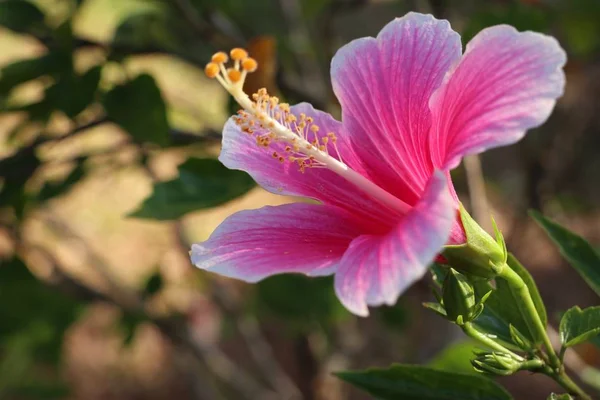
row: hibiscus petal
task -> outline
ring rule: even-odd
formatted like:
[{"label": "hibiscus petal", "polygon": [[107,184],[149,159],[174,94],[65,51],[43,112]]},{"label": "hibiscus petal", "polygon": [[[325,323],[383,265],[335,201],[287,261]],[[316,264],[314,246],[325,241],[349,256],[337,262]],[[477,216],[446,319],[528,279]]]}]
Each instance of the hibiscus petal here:
[{"label": "hibiscus petal", "polygon": [[490,148],[511,144],[522,138],[527,130],[540,125],[548,118],[558,97],[563,93],[565,78],[562,68],[566,61],[566,54],[554,38],[534,32],[520,32],[509,26],[503,25],[484,29],[468,43],[463,58],[441,88],[432,96],[431,105],[435,121],[430,144],[435,166],[443,169],[456,167],[463,155],[478,153]]},{"label": "hibiscus petal", "polygon": [[[371,229],[380,230],[391,227],[390,222],[398,212],[376,202],[353,184],[326,168],[308,168],[302,173],[296,164],[288,161],[281,163],[272,156],[274,151],[285,156],[285,143],[274,141],[268,149],[257,145],[256,136],[262,133],[258,131],[253,135],[244,134],[231,118],[224,127],[221,153],[219,159],[228,168],[246,171],[265,189],[277,194],[307,197],[345,209],[361,217],[365,225],[371,225]],[[302,103],[291,107],[291,112],[298,117],[302,113],[314,119],[314,123],[319,126],[318,136],[322,137],[331,131],[338,135],[337,147],[344,162],[359,173],[365,174],[355,160],[355,156],[349,148],[340,132],[341,124],[328,114],[314,109],[309,103]],[[329,146],[329,153],[335,156],[337,152],[330,141]]]},{"label": "hibiscus petal", "polygon": [[238,212],[226,219],[214,232],[207,241],[192,246],[191,257],[192,263],[201,269],[250,282],[255,282],[272,275],[283,273],[301,273],[313,276],[327,275],[334,272],[342,255],[350,243],[360,232],[351,215],[337,208],[323,205],[297,203],[278,206],[269,206],[258,209]]},{"label": "hibiscus petal", "polygon": [[363,38],[355,40],[340,49],[332,60],[331,74],[334,91],[342,106],[342,121],[354,151],[360,158],[369,177],[386,190],[413,205],[417,202],[433,170],[427,148],[427,137],[431,124],[431,115],[428,103],[431,94],[438,88],[451,64],[461,57],[461,45],[459,35],[451,29],[448,21],[436,19],[430,15],[411,13],[386,25],[376,38]]},{"label": "hibiscus petal", "polygon": [[368,305],[373,306],[384,304],[393,305],[400,294],[414,282],[422,277],[430,264],[448,240],[452,226],[457,216],[455,203],[448,188],[446,177],[437,170],[432,177],[421,200],[389,234],[383,236],[363,235],[353,240],[342,259],[335,276],[335,288],[337,295],[346,308],[360,316],[368,316]]}]

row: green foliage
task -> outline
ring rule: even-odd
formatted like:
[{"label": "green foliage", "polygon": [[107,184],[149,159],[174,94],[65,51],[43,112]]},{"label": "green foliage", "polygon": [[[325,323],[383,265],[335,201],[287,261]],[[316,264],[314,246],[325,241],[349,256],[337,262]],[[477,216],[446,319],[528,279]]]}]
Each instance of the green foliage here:
[{"label": "green foliage", "polygon": [[[507,282],[502,279],[496,279],[496,287],[486,302],[483,312],[474,323],[481,329],[486,332],[496,335],[503,341],[508,344],[512,343],[510,324],[512,325],[531,342],[536,343],[541,343],[541,339],[534,328],[529,326],[528,319],[520,308],[520,302],[509,286]],[[517,273],[523,280],[527,286],[543,324],[547,324],[546,310],[535,283],[529,273],[518,261],[513,255],[508,253],[507,265]],[[477,281],[475,284],[476,293],[481,296],[493,289],[492,285],[485,281]]]},{"label": "green foliage", "polygon": [[140,218],[163,220],[170,220],[178,218],[190,212],[205,208],[217,206],[242,195],[255,186],[254,182],[246,173],[228,169],[216,160],[191,158],[179,167],[179,176],[171,181],[157,183],[154,187],[153,193],[145,200],[138,210],[134,211],[130,216]]},{"label": "green foliage", "polygon": [[27,147],[4,159],[0,160],[0,165],[3,171],[4,184],[0,190],[0,208],[7,207],[13,207],[17,219],[21,219],[24,215],[29,201],[25,188],[25,184],[35,172],[41,164],[40,160],[37,156],[33,147]]},{"label": "green foliage", "polygon": [[509,24],[521,31],[531,30],[541,32],[546,32],[551,21],[551,15],[540,7],[526,4],[520,1],[509,1],[506,2],[490,4],[480,9],[472,16],[463,32],[463,42],[467,42],[480,31],[487,27],[502,24]]},{"label": "green foliage", "polygon": [[0,3],[0,25],[19,33],[29,33],[41,30],[44,26],[44,14],[31,2],[23,0],[6,0]]},{"label": "green foliage", "polygon": [[144,297],[151,296],[157,293],[162,289],[164,285],[164,281],[161,272],[157,271],[151,275],[147,280],[144,286],[143,293]]},{"label": "green foliage", "polygon": [[94,66],[80,76],[75,73],[66,74],[60,77],[58,81],[46,89],[46,101],[51,102],[55,108],[63,112],[70,118],[74,118],[90,105],[94,101],[100,80],[102,67],[100,66]]},{"label": "green foliage", "polygon": [[21,84],[36,79],[45,75],[54,75],[58,74],[62,71],[70,68],[70,59],[63,54],[53,53],[49,53],[39,57],[14,62],[3,67],[0,71],[0,94],[5,95],[11,90]]},{"label": "green foliage", "polygon": [[585,239],[547,218],[538,212],[531,210],[530,214],[549,236],[558,247],[561,253],[570,263],[594,291],[600,296],[600,256],[596,251]]},{"label": "green foliage", "polygon": [[315,323],[326,325],[333,323],[339,318],[348,315],[347,311],[342,307],[335,295],[331,277],[315,278],[310,278],[297,274],[285,274],[268,278],[256,284],[256,310],[259,314],[275,316],[286,321],[288,325],[293,330],[304,331]]},{"label": "green foliage", "polygon": [[35,278],[19,258],[3,262],[0,266],[0,304],[4,305],[0,310],[0,346],[3,356],[0,362],[0,397],[23,398],[57,398],[65,395],[65,388],[59,380],[47,381],[47,374],[38,374],[39,362],[47,366],[58,365],[60,358],[64,333],[78,316],[82,308],[82,304],[62,295]]},{"label": "green foliage", "polygon": [[480,350],[482,347],[472,340],[465,340],[448,346],[438,354],[434,359],[430,361],[428,365],[433,368],[451,372],[456,372],[470,374],[480,374],[473,369],[470,361],[473,357],[475,352]]},{"label": "green foliage", "polygon": [[593,0],[571,0],[561,4],[560,15],[558,22],[564,33],[564,39],[572,55],[583,57],[588,57],[593,55],[600,47],[600,28],[597,22],[600,17],[600,2]]},{"label": "green foliage", "polygon": [[563,316],[560,323],[560,331],[561,341],[564,347],[570,347],[589,340],[600,334],[600,306],[586,308],[582,310],[577,305],[567,311]]},{"label": "green foliage", "polygon": [[65,330],[74,320],[79,315],[81,304],[58,293],[36,279],[22,262],[16,258],[7,262],[3,262],[0,268],[0,304],[11,305],[10,307],[0,307],[0,317],[3,322],[0,326],[0,337],[6,337],[31,331],[42,332],[43,339],[36,346],[37,355],[50,360],[56,360],[59,355],[61,339]]},{"label": "green foliage", "polygon": [[140,313],[124,311],[119,322],[119,326],[123,334],[123,341],[124,345],[128,346],[132,344],[137,330],[138,326],[148,321],[147,315]]},{"label": "green foliage", "polygon": [[172,50],[179,47],[176,39],[173,34],[173,26],[170,26],[169,15],[168,11],[153,8],[132,15],[125,19],[117,28],[113,37],[113,45],[117,48],[128,47],[132,49],[159,49]]},{"label": "green foliage", "polygon": [[147,74],[141,74],[131,81],[115,87],[105,95],[103,104],[109,119],[119,125],[131,135],[136,142],[143,143],[153,143],[165,147],[169,142],[168,138],[169,130],[166,111],[166,106],[156,82],[153,77]]},{"label": "green foliage", "polygon": [[510,395],[492,380],[481,376],[448,372],[420,366],[404,365],[394,365],[387,369],[370,369],[363,371],[350,371],[335,373],[339,378],[366,391],[377,399],[384,400],[395,400],[399,399],[408,400],[506,400],[511,399]]}]

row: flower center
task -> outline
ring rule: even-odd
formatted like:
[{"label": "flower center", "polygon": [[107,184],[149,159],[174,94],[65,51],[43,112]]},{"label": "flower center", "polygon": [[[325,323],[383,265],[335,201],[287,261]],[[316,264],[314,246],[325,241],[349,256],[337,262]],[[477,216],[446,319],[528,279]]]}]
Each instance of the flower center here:
[{"label": "flower center", "polygon": [[211,62],[206,65],[205,74],[210,78],[215,78],[234,98],[242,108],[233,119],[243,132],[256,137],[257,145],[268,149],[275,142],[281,142],[285,144],[282,151],[273,151],[272,157],[282,163],[288,162],[297,164],[299,171],[303,173],[309,168],[326,168],[336,173],[352,183],[368,194],[395,210],[405,212],[411,207],[347,166],[342,160],[337,144],[337,138],[335,132],[320,133],[320,128],[311,117],[304,114],[294,115],[288,103],[280,103],[278,98],[267,94],[266,89],[261,89],[250,98],[242,89],[247,74],[256,71],[258,64],[244,49],[236,48],[229,52],[234,65],[228,69],[225,64],[230,60],[226,53],[220,52],[213,55]]}]

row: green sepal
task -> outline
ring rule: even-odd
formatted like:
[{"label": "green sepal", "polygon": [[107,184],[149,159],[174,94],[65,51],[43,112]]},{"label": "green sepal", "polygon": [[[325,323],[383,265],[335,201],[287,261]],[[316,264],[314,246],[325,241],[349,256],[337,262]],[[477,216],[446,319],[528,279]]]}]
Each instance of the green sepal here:
[{"label": "green sepal", "polygon": [[458,245],[446,245],[442,254],[447,259],[447,263],[457,270],[471,278],[480,278],[491,279],[497,276],[505,266],[508,255],[505,242],[493,219],[492,220],[496,236],[495,240],[477,224],[460,203],[459,209],[461,220],[466,236],[466,243]]},{"label": "green sepal", "polygon": [[442,305],[438,303],[429,302],[425,302],[421,304],[426,308],[431,310],[435,312],[446,319],[447,315],[446,311]]},{"label": "green sepal", "polygon": [[535,347],[530,340],[525,337],[513,324],[509,324],[509,329],[512,341],[516,345],[521,349],[525,351],[531,351],[535,349]]}]

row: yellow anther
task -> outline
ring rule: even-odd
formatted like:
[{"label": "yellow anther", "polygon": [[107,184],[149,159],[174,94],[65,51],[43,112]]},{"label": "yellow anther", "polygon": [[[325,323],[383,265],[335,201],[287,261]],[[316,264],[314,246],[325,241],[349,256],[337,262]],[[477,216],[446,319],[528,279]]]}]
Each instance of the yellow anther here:
[{"label": "yellow anther", "polygon": [[209,63],[208,63],[205,68],[205,73],[207,77],[211,78],[211,79],[216,77],[219,73],[220,69],[218,65],[215,63],[211,63],[213,62]]},{"label": "yellow anther", "polygon": [[241,48],[235,48],[230,51],[230,55],[233,60],[236,61],[241,61],[249,57],[247,51]]},{"label": "yellow anther", "polygon": [[258,67],[258,64],[256,60],[250,57],[244,59],[241,63],[242,69],[250,73],[255,72]]},{"label": "yellow anther", "polygon": [[315,133],[319,131],[319,127],[316,125],[312,125],[310,129],[311,129],[311,131]]},{"label": "yellow anther", "polygon": [[228,76],[231,81],[231,82],[236,83],[240,81],[241,79],[241,72],[238,70],[231,68],[227,70],[227,72]]},{"label": "yellow anther", "polygon": [[225,63],[228,61],[228,57],[226,53],[222,52],[217,52],[211,57],[212,62],[218,64]]}]

